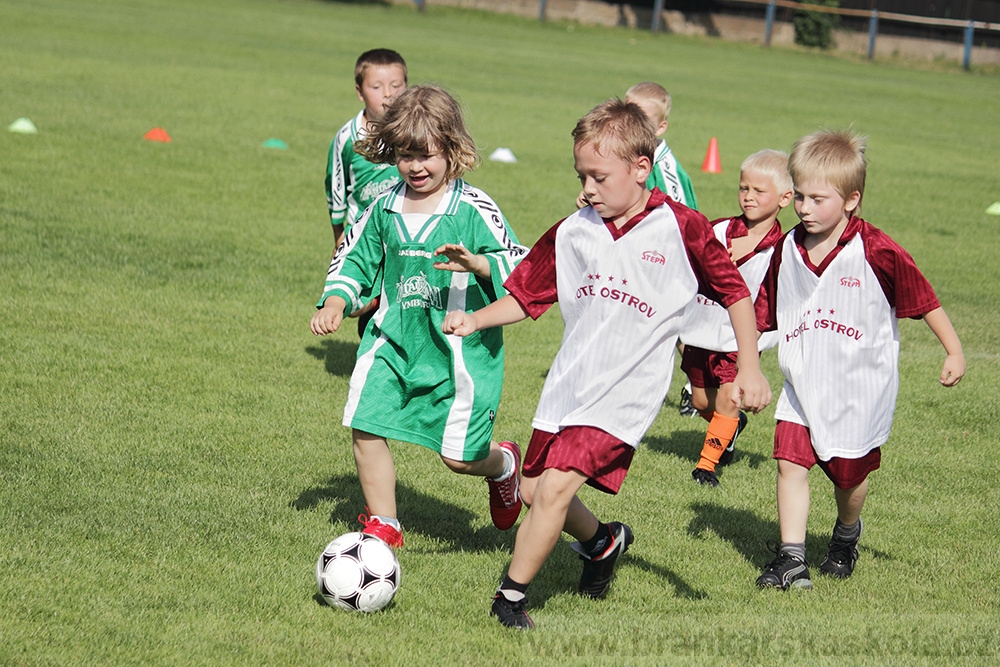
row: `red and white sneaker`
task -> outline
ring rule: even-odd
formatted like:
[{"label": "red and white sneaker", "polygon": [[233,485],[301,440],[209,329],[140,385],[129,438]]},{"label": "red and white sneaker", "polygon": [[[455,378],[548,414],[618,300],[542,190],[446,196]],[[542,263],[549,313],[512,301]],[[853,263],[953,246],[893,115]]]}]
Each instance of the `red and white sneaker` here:
[{"label": "red and white sneaker", "polygon": [[514,458],[514,472],[508,479],[498,482],[486,477],[490,493],[490,508],[491,518],[495,526],[501,530],[506,530],[512,527],[517,520],[522,508],[522,502],[519,495],[519,487],[521,456],[520,447],[515,443],[506,441],[499,444],[501,448],[512,453]]},{"label": "red and white sneaker", "polygon": [[393,548],[398,548],[403,546],[404,540],[401,530],[397,529],[391,525],[382,521],[376,516],[371,516],[364,514],[360,514],[357,519],[365,526],[360,532],[364,534],[371,535],[380,539]]}]

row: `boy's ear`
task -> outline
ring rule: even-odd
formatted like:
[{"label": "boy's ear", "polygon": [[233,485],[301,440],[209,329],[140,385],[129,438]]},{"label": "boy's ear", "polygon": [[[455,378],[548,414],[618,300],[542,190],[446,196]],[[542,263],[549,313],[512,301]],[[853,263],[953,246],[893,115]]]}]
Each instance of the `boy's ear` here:
[{"label": "boy's ear", "polygon": [[655,136],[658,137],[662,136],[666,131],[668,127],[668,121],[665,119],[660,123],[655,132]]},{"label": "boy's ear", "polygon": [[780,198],[778,204],[780,208],[784,208],[788,206],[792,201],[794,197],[794,192],[791,190],[787,190]]},{"label": "boy's ear", "polygon": [[641,181],[644,185],[652,170],[652,162],[648,156],[639,156],[634,163],[634,167],[636,170],[636,178],[637,182]]},{"label": "boy's ear", "polygon": [[361,86],[356,84],[355,88],[359,100],[363,103],[365,103],[365,101],[361,91]]},{"label": "boy's ear", "polygon": [[844,208],[845,212],[852,214],[858,207],[860,203],[861,197],[861,193],[855,190],[845,201]]}]

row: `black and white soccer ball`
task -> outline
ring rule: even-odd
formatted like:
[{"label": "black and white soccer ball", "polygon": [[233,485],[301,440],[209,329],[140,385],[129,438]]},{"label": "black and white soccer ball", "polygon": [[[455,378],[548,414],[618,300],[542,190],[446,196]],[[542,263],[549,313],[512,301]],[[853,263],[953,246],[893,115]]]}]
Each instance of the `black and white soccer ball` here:
[{"label": "black and white soccer ball", "polygon": [[319,591],[326,602],[332,606],[354,611],[375,612],[387,606],[395,596],[400,583],[400,566],[392,549],[379,538],[357,532],[351,532],[338,537],[328,544],[320,555],[316,565],[316,578]]}]

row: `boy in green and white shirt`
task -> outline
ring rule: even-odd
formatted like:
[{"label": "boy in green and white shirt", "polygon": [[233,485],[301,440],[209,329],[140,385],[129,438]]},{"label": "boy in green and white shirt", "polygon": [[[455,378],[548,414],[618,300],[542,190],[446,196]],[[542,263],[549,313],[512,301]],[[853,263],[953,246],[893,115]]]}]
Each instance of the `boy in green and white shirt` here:
[{"label": "boy in green and white shirt", "polygon": [[387,49],[373,49],[362,54],[356,62],[355,71],[356,92],[365,107],[338,131],[329,147],[325,183],[326,194],[331,223],[335,237],[334,254],[342,242],[346,229],[352,225],[368,205],[382,192],[401,181],[394,164],[374,164],[354,151],[354,144],[365,137],[371,122],[380,119],[387,106],[407,85],[407,68],[404,60],[397,52]]}]

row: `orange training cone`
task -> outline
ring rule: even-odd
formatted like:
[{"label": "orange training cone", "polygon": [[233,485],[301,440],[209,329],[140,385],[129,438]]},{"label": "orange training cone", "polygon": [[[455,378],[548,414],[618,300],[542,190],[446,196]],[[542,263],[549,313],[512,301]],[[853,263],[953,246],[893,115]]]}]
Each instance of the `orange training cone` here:
[{"label": "orange training cone", "polygon": [[171,139],[168,133],[162,127],[155,127],[146,133],[143,138],[150,141],[170,143]]},{"label": "orange training cone", "polygon": [[721,173],[722,170],[718,147],[718,143],[716,137],[712,137],[710,141],[702,167],[702,172],[713,173]]}]

